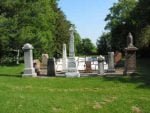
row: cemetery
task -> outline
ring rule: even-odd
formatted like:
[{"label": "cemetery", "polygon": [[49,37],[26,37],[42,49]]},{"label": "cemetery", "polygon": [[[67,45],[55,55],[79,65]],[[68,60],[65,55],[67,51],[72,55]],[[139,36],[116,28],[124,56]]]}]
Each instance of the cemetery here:
[{"label": "cemetery", "polygon": [[[63,44],[63,51],[62,49],[63,58],[60,58],[55,60],[55,58],[49,58],[48,54],[42,54],[42,61],[41,63],[39,59],[33,60],[33,52],[32,54],[33,47],[32,45],[28,43],[23,46],[22,48],[24,52],[24,59],[25,67],[24,72],[22,76],[26,77],[30,76],[33,77],[40,76],[38,77],[47,76],[57,76],[74,77],[98,75],[104,76],[102,75],[123,75],[132,74],[136,73],[136,52],[138,49],[133,44],[133,37],[131,33],[128,34],[127,39],[128,41],[127,48],[125,48],[125,60],[124,67],[123,67],[118,70],[119,69],[115,69],[115,63],[119,62],[119,60],[121,61],[121,53],[116,53],[116,55],[114,55],[114,52],[108,52],[107,59],[107,63],[105,56],[99,55],[101,56],[89,57],[77,57],[75,56],[74,41],[74,31],[73,27],[70,28],[71,34],[70,33],[69,52],[69,57],[67,57],[67,55],[66,44]],[[118,56],[117,54],[120,54],[118,58]]]},{"label": "cemetery", "polygon": [[[65,0],[50,0],[38,1],[27,0],[21,1],[3,0],[0,5],[0,113],[150,113],[150,37],[150,25],[149,20],[150,2],[145,0],[126,0],[128,1],[120,0],[112,2],[108,1],[104,2],[99,1],[107,6],[107,2],[111,6],[100,13],[109,13],[102,18],[105,23],[105,29],[103,33],[95,39],[96,31],[97,27],[93,25],[100,24],[99,31],[102,25],[93,20],[102,16],[97,17],[98,13],[92,11],[93,17],[91,14],[92,9],[95,9],[98,3],[93,6],[93,2],[86,0],[84,2],[79,0],[65,3]],[[65,9],[63,3],[69,4],[67,11],[70,11],[75,14],[75,18],[81,17],[77,19],[82,23],[82,29],[79,28],[78,23],[68,20],[68,14]],[[84,33],[80,33],[84,29],[88,36],[92,31],[93,37],[87,37]],[[92,20],[87,23],[86,18]],[[74,13],[78,8],[81,10]],[[104,10],[102,6],[98,8]],[[84,21],[81,20],[84,16]],[[81,3],[77,5],[74,3]],[[88,14],[88,18],[85,15]],[[86,5],[88,6],[86,10]],[[76,15],[82,13],[84,14]]]}]

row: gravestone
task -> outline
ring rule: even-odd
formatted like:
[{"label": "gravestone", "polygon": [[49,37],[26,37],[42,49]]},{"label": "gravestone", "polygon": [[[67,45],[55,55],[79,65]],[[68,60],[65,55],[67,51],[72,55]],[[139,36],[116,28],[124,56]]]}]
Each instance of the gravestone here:
[{"label": "gravestone", "polygon": [[62,61],[63,59],[62,64],[63,72],[66,72],[67,70],[67,55],[66,48],[66,44],[63,44],[63,57]]},{"label": "gravestone", "polygon": [[104,57],[100,55],[98,58],[98,75],[104,75],[104,62],[105,58]]},{"label": "gravestone", "polygon": [[24,53],[24,61],[25,65],[24,74],[21,76],[27,76],[25,77],[30,76],[35,77],[38,75],[35,73],[35,69],[33,67],[33,55],[32,51],[33,47],[31,44],[28,43],[24,45],[22,49],[23,49]]},{"label": "gravestone", "polygon": [[116,65],[121,61],[122,57],[122,53],[117,51],[116,53],[115,51],[115,65]]},{"label": "gravestone", "polygon": [[115,69],[114,64],[115,66],[114,61],[114,52],[108,52],[108,70],[106,71],[111,72],[115,72]]},{"label": "gravestone", "polygon": [[37,72],[37,75],[40,75],[41,70],[40,69],[41,62],[37,59],[33,60],[33,66],[35,69],[36,74]]},{"label": "gravestone", "polygon": [[45,68],[47,67],[48,58],[49,58],[48,54],[42,54],[42,67]]},{"label": "gravestone", "polygon": [[85,72],[87,73],[91,73],[92,72],[91,61],[86,61],[85,64]]},{"label": "gravestone", "polygon": [[55,62],[55,59],[54,58],[50,58],[49,60],[48,58],[47,71],[47,76],[56,76]]},{"label": "gravestone", "polygon": [[133,45],[133,37],[131,33],[129,33],[127,39],[127,45],[128,45],[126,49],[125,47],[125,66],[123,74],[125,75],[135,73],[136,69],[136,51],[139,49],[137,48]]},{"label": "gravestone", "polygon": [[69,47],[69,53],[68,64],[68,68],[66,74],[65,72],[66,77],[80,77],[80,74],[77,68],[77,64],[75,58],[74,43],[74,29],[75,28],[71,27],[70,30],[71,33]]}]

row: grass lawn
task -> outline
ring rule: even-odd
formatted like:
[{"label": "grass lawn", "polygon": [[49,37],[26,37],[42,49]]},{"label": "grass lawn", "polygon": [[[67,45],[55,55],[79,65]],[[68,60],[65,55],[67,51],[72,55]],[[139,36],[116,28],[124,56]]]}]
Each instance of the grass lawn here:
[{"label": "grass lawn", "polygon": [[0,113],[150,113],[150,71],[150,60],[140,60],[138,63],[138,68],[139,74],[131,77],[127,76],[115,77],[95,77],[73,78],[21,78],[20,74],[23,69],[23,65],[17,66],[1,66],[0,69]]}]

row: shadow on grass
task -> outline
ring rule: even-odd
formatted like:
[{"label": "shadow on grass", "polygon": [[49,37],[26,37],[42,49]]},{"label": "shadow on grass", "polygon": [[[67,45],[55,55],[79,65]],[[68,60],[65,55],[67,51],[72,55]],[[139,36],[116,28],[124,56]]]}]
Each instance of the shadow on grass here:
[{"label": "shadow on grass", "polygon": [[16,67],[20,65],[21,64],[11,63],[6,63],[4,64],[0,64],[0,66],[4,66],[11,67]]},{"label": "shadow on grass", "polygon": [[6,77],[22,77],[21,74],[0,74],[0,77],[3,77],[1,76]]},{"label": "shadow on grass", "polygon": [[137,69],[138,73],[136,73],[126,76],[105,76],[102,78],[106,81],[116,81],[116,82],[118,81],[124,83],[136,83],[138,84],[137,88],[150,88],[150,59],[140,59],[139,61],[138,59],[137,65]]}]

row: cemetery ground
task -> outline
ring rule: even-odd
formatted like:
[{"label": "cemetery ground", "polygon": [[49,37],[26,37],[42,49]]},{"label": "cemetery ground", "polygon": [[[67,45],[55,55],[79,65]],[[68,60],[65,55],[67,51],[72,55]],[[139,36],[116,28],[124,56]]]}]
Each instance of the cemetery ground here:
[{"label": "cemetery ground", "polygon": [[94,77],[69,78],[60,77],[40,78],[22,78],[20,73],[23,71],[23,65],[15,66],[0,66],[0,113],[150,113],[150,60],[146,59],[147,60],[141,59],[143,60],[138,60],[138,73],[131,76],[116,76]]}]

